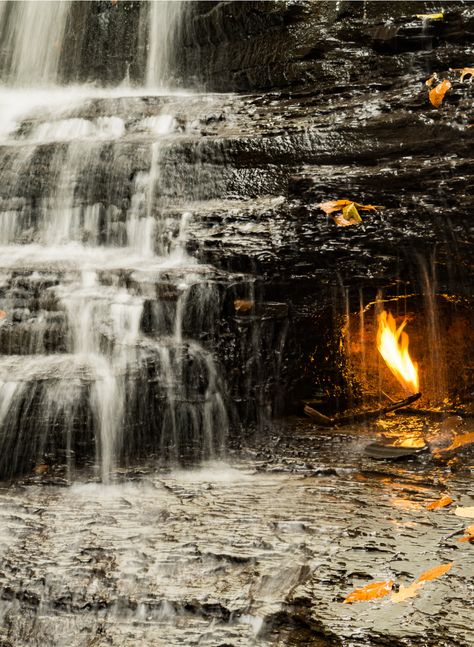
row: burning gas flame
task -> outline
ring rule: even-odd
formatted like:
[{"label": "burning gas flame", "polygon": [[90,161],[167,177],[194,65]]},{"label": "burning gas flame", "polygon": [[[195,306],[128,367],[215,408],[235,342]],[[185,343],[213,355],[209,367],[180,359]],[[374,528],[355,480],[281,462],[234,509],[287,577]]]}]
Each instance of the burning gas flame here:
[{"label": "burning gas flame", "polygon": [[377,335],[377,347],[387,365],[400,383],[411,393],[417,393],[419,388],[418,371],[417,364],[413,362],[409,354],[408,349],[409,339],[407,333],[403,330],[407,322],[406,318],[397,329],[394,317],[389,312],[383,311],[379,317],[379,323]]}]

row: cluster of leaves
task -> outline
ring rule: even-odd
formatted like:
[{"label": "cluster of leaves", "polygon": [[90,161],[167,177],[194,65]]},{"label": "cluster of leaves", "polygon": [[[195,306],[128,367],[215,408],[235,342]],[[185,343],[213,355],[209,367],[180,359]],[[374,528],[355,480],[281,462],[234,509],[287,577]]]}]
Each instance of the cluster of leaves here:
[{"label": "cluster of leaves", "polygon": [[367,205],[360,204],[350,200],[341,199],[343,200],[334,200],[321,203],[317,206],[321,209],[328,215],[331,215],[336,225],[345,227],[362,222],[362,219],[358,211],[375,211],[384,207],[381,206]]},{"label": "cluster of leaves", "polygon": [[[367,601],[384,597],[392,593],[390,600],[393,603],[399,603],[411,598],[416,597],[426,582],[432,581],[441,577],[450,571],[454,562],[438,565],[424,572],[415,580],[407,586],[400,584],[398,591],[392,592],[394,585],[394,581],[390,579],[378,582],[373,582],[351,592],[342,602],[346,604]],[[445,494],[441,498],[426,505],[427,510],[433,511],[444,508],[452,504],[454,501],[449,495]],[[457,516],[465,518],[474,518],[474,507],[456,507],[453,513]],[[459,542],[474,542],[474,525],[470,525],[464,531],[464,536],[458,539]]]},{"label": "cluster of leaves", "polygon": [[[439,578],[448,572],[453,567],[453,562],[439,565],[422,573],[413,583],[408,586],[400,585],[398,592],[392,593],[390,601],[393,603],[398,603],[403,601],[408,598],[415,597],[423,586],[425,582],[431,581]],[[384,581],[371,583],[350,593],[343,601],[344,604],[364,601],[368,601],[386,596],[391,593],[394,585],[394,581],[390,579]]]},{"label": "cluster of leaves", "polygon": [[[430,88],[428,96],[430,102],[434,107],[439,108],[443,101],[446,94],[452,87],[451,81],[447,79],[439,80],[438,75],[435,73],[429,77],[425,83]],[[460,83],[464,82],[465,77],[469,77],[469,82],[472,82],[474,75],[474,68],[468,67],[462,68],[454,68],[449,71],[460,73]]]}]

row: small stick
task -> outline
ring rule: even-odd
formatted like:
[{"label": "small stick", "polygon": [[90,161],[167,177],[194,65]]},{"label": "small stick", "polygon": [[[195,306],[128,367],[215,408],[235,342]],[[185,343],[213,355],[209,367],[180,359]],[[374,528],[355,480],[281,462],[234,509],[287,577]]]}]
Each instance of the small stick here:
[{"label": "small stick", "polygon": [[401,401],[395,402],[393,404],[373,410],[355,413],[347,415],[337,415],[333,417],[328,417],[314,409],[307,404],[304,408],[304,412],[319,424],[323,426],[332,426],[343,425],[375,419],[385,414],[410,405],[421,397],[421,393],[417,393]]}]

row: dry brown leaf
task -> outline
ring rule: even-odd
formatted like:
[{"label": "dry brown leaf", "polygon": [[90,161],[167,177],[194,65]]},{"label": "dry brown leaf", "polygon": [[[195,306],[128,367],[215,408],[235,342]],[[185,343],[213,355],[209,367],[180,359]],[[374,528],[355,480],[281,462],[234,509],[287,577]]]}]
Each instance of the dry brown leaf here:
[{"label": "dry brown leaf", "polygon": [[234,307],[237,312],[247,312],[251,310],[254,306],[254,301],[252,300],[237,299],[235,300],[234,301]]},{"label": "dry brown leaf", "polygon": [[393,587],[393,580],[387,580],[380,582],[374,582],[353,591],[344,599],[343,603],[348,604],[356,602],[367,601],[383,597],[389,594]]},{"label": "dry brown leaf", "polygon": [[462,538],[458,539],[459,542],[474,541],[474,525],[472,525],[467,527],[464,531],[465,535]]},{"label": "dry brown leaf", "polygon": [[39,464],[35,466],[34,471],[35,474],[39,475],[43,474],[47,472],[49,468],[47,464]]},{"label": "dry brown leaf", "polygon": [[461,517],[468,518],[474,518],[474,507],[458,507],[454,510],[454,514]]},{"label": "dry brown leaf", "polygon": [[419,576],[416,581],[421,582],[431,581],[439,578],[448,572],[453,566],[454,562],[451,563],[440,565],[426,571]]},{"label": "dry brown leaf", "polygon": [[6,318],[7,314],[5,311],[1,310],[0,311],[0,319]]},{"label": "dry brown leaf", "polygon": [[448,495],[445,495],[441,497],[441,498],[426,505],[427,510],[435,510],[446,507],[452,503],[453,503],[453,499]]},{"label": "dry brown leaf", "polygon": [[423,586],[423,582],[419,581],[416,581],[407,587],[401,584],[398,592],[392,594],[390,601],[394,603],[402,602],[409,598],[417,597],[419,591]]},{"label": "dry brown leaf", "polygon": [[438,108],[442,103],[446,93],[452,86],[449,80],[445,79],[438,85],[432,89],[429,93],[429,99],[431,103],[434,107]]},{"label": "dry brown leaf", "polygon": [[438,452],[446,452],[460,447],[466,445],[474,443],[474,432],[470,432],[468,433],[459,435],[454,437],[452,441],[451,445],[445,448],[439,449]]},{"label": "dry brown leaf", "polygon": [[465,76],[470,76],[469,82],[473,82],[472,81],[474,77],[474,68],[470,67],[466,67],[462,68],[452,68],[451,72],[452,71],[461,73],[460,81],[463,82]]}]

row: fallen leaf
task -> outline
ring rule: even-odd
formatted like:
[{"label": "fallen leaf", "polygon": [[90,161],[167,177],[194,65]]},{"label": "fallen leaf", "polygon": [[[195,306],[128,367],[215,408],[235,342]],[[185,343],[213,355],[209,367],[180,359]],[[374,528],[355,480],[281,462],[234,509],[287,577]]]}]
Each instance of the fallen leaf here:
[{"label": "fallen leaf", "polygon": [[402,602],[409,598],[417,597],[419,591],[423,586],[423,581],[416,581],[407,587],[401,584],[398,592],[392,594],[390,601],[394,603]]},{"label": "fallen leaf", "polygon": [[250,310],[254,307],[254,301],[252,300],[237,299],[235,300],[234,301],[234,307],[237,312],[247,312]]},{"label": "fallen leaf", "polygon": [[474,518],[474,507],[458,507],[454,510],[454,514],[461,517],[470,518]]},{"label": "fallen leaf", "polygon": [[459,542],[474,541],[474,525],[472,525],[467,527],[464,531],[465,535],[462,538],[458,539]]},{"label": "fallen leaf", "polygon": [[348,200],[336,200],[334,201],[329,201],[321,203],[317,206],[320,208],[328,215],[334,212],[342,210],[346,206],[354,203]]},{"label": "fallen leaf", "polygon": [[429,99],[431,103],[434,107],[438,108],[442,103],[446,93],[452,86],[449,80],[445,79],[438,85],[433,88],[429,93]]},{"label": "fallen leaf", "polygon": [[49,468],[47,464],[37,464],[34,469],[34,473],[38,475],[43,474],[47,472]]},{"label": "fallen leaf", "polygon": [[362,222],[362,218],[361,218],[356,206],[355,207],[355,203],[351,203],[344,207],[342,211],[342,216],[343,214],[344,219],[352,223]]},{"label": "fallen leaf", "polygon": [[440,577],[447,573],[453,566],[454,562],[451,563],[440,565],[426,571],[419,576],[416,581],[421,582],[431,581]]},{"label": "fallen leaf", "polygon": [[416,14],[416,17],[423,20],[441,20],[445,17],[443,12],[438,12],[440,13],[426,14]]},{"label": "fallen leaf", "polygon": [[438,452],[446,452],[460,447],[466,445],[474,443],[474,432],[470,432],[468,433],[459,435],[454,437],[451,444],[447,447],[439,449]]},{"label": "fallen leaf", "polygon": [[474,77],[474,68],[469,67],[466,67],[462,68],[452,68],[451,71],[458,72],[461,74],[460,81],[462,82],[464,81],[464,77],[468,75],[470,76],[469,82],[471,83]]},{"label": "fallen leaf", "polygon": [[7,315],[6,311],[0,310],[0,319],[4,319]]},{"label": "fallen leaf", "polygon": [[[363,221],[358,210],[367,211],[374,211],[384,207],[373,205],[364,205],[348,200],[335,200],[321,203],[318,206],[328,215],[335,214],[337,215],[332,215],[334,222],[339,226],[349,226]],[[341,213],[336,214],[339,210]]]},{"label": "fallen leaf", "polygon": [[367,601],[374,599],[383,597],[389,594],[393,587],[393,580],[386,580],[381,582],[374,582],[352,592],[344,599],[343,603],[348,604],[356,602]]},{"label": "fallen leaf", "polygon": [[453,499],[448,495],[444,495],[443,497],[426,505],[427,510],[436,510],[441,508],[446,507],[452,503],[453,503]]}]

